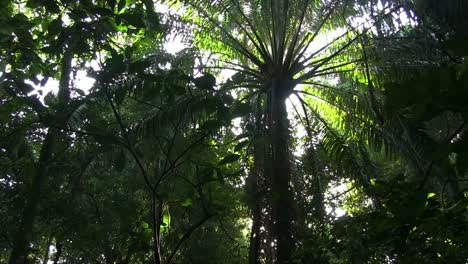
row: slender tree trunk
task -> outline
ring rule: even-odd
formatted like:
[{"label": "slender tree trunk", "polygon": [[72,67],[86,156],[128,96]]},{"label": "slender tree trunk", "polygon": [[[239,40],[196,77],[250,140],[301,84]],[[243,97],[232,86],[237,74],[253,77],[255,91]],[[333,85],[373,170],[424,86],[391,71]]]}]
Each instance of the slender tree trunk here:
[{"label": "slender tree trunk", "polygon": [[49,250],[52,240],[53,239],[49,238],[46,244],[45,254],[44,255],[43,262],[41,263],[46,264],[47,264],[49,260],[49,255],[50,251]]},{"label": "slender tree trunk", "polygon": [[261,98],[257,102],[257,112],[255,117],[256,131],[253,140],[254,161],[253,170],[248,179],[247,188],[248,195],[253,201],[251,202],[252,224],[249,248],[249,264],[260,264],[261,235],[262,215],[262,211],[264,203],[265,181],[265,177],[267,177],[265,167],[265,153],[266,149],[265,144],[258,140],[264,136],[265,128],[265,122],[263,122],[263,111],[261,103]]},{"label": "slender tree trunk", "polygon": [[152,202],[153,212],[152,218],[153,224],[153,238],[154,242],[153,257],[153,263],[156,264],[160,264],[161,262],[161,254],[160,233],[160,227],[162,222],[162,218],[163,202],[161,199],[157,201],[156,195],[153,191],[152,195],[152,199],[153,203]]},{"label": "slender tree trunk", "polygon": [[56,252],[54,258],[53,264],[58,264],[59,261],[62,253],[63,247],[62,243],[58,242],[56,248]]},{"label": "slender tree trunk", "polygon": [[[26,200],[19,227],[16,234],[12,251],[10,255],[9,264],[22,264],[27,263],[27,257],[29,249],[29,242],[31,241],[33,232],[33,224],[38,213],[39,209],[41,194],[47,181],[47,168],[50,162],[54,157],[56,153],[55,146],[60,139],[61,133],[57,128],[49,128],[41,149],[39,158],[31,186],[26,195]],[[73,55],[72,47],[65,52],[62,62],[61,78],[59,84],[59,93],[58,91],[59,105],[56,112],[58,117],[62,117],[64,110],[70,99],[69,82],[70,82],[71,62]],[[65,122],[66,118],[57,118]]]},{"label": "slender tree trunk", "polygon": [[449,172],[448,170],[446,182],[444,185],[446,184],[446,193],[450,204],[453,204],[457,202],[461,199],[463,198],[463,194],[461,191],[459,183],[457,179],[455,171],[451,170]]},{"label": "slender tree trunk", "polygon": [[288,142],[289,140],[289,127],[287,115],[286,102],[285,102],[291,88],[286,80],[278,79],[273,79],[270,95],[270,122],[269,126],[272,143],[271,148],[272,175],[271,176],[272,198],[272,204],[274,224],[274,234],[277,240],[276,260],[278,264],[291,263],[291,258],[294,247],[292,235],[292,227],[293,215],[291,211],[293,208],[293,200],[292,191],[290,187],[290,181],[291,177],[290,173],[289,150]]},{"label": "slender tree trunk", "polygon": [[250,175],[248,195],[253,199],[253,204],[251,208],[252,216],[252,225],[250,238],[249,253],[249,264],[260,264],[260,241],[261,237],[260,229],[262,221],[262,202],[263,198],[260,192],[261,187],[260,185],[260,181],[264,171],[263,169],[264,165],[263,161],[264,157],[263,153],[265,148],[259,144],[255,144],[254,151],[254,172]]},{"label": "slender tree trunk", "polygon": [[320,224],[323,224],[325,220],[324,218],[326,214],[324,203],[324,195],[321,181],[319,176],[317,172],[313,177],[314,181],[314,204],[316,216],[317,219]]},{"label": "slender tree trunk", "polygon": [[254,209],[253,212],[253,220],[251,233],[250,237],[249,256],[249,264],[259,264],[260,262],[260,255],[259,257],[260,249],[260,238],[261,216],[261,207],[256,204]]}]

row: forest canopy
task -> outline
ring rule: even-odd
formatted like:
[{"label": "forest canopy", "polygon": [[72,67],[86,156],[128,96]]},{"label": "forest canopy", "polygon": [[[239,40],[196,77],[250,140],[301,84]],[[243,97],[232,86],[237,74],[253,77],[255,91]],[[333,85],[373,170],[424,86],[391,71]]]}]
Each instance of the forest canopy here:
[{"label": "forest canopy", "polygon": [[147,0],[0,0],[0,263],[102,263],[108,264],[233,263],[265,264],[354,263],[468,263],[468,0]]}]

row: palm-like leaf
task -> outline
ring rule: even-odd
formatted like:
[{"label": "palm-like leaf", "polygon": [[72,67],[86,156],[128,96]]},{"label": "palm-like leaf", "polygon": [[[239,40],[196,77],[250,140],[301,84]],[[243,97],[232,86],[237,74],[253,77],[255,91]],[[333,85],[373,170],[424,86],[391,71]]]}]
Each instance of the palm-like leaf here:
[{"label": "palm-like leaf", "polygon": [[[368,67],[359,67],[363,59],[358,46],[373,24],[390,19],[393,13],[401,11],[399,5],[389,4],[376,13],[371,19],[355,23],[347,18],[360,12],[353,9],[353,2],[329,1],[290,0],[266,1],[216,0],[218,1],[191,1],[186,3],[190,10],[199,14],[192,20],[196,26],[194,40],[201,48],[213,51],[218,57],[213,59],[215,67],[224,67],[236,70],[244,76],[234,87],[245,87],[248,94],[243,98],[248,98],[253,95],[260,99],[264,111],[257,116],[257,127],[271,137],[273,143],[267,144],[269,162],[265,162],[264,175],[272,185],[272,190],[280,195],[276,202],[271,200],[273,219],[278,237],[278,261],[285,261],[291,256],[286,252],[291,245],[288,239],[288,223],[290,217],[278,212],[280,206],[290,206],[292,199],[288,197],[290,176],[287,153],[287,115],[284,101],[297,86],[300,100],[305,104],[302,95],[306,93],[320,101],[320,111],[318,103],[302,112],[319,121],[320,127],[308,128],[322,131],[323,147],[350,171],[360,171],[361,178],[365,175],[361,160],[370,160],[363,145],[366,141],[361,134],[365,127],[375,127],[374,118],[376,106],[370,107],[367,100],[359,100],[351,93],[364,93],[358,90],[347,91],[340,87],[333,87],[329,82],[337,79],[345,73],[363,75]],[[333,118],[355,128],[342,136],[330,123]],[[330,40],[320,41],[329,29],[339,27],[345,28],[344,32],[335,33],[335,37]],[[301,90],[300,84],[311,85],[315,91]],[[359,143],[355,145],[348,138],[356,139]],[[328,106],[327,113],[323,112],[324,105]],[[306,116],[307,124],[312,121]],[[360,153],[360,160],[355,153]],[[282,187],[276,186],[281,181]],[[373,140],[377,142],[375,134]]]}]

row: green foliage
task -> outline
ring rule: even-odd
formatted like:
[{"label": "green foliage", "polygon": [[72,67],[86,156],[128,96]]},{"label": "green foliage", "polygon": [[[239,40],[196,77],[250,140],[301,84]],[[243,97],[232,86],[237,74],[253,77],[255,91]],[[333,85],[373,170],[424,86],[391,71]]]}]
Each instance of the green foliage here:
[{"label": "green foliage", "polygon": [[[280,214],[289,216],[294,247],[290,259],[296,263],[464,263],[468,260],[467,241],[468,99],[467,24],[462,1],[276,1],[172,1],[168,12],[151,0],[25,1],[2,0],[0,4],[0,199],[0,263],[42,263],[46,259],[63,263],[253,263],[249,256],[254,248],[254,227],[258,226],[258,260],[262,263],[275,263],[279,231],[275,225]],[[291,208],[278,208],[276,202],[284,198],[276,188],[275,168],[283,169],[273,161],[291,166],[283,195],[291,195]],[[283,115],[286,127],[283,141],[278,140],[276,110],[278,99],[293,101]],[[189,46],[176,54],[167,54],[162,43],[176,35],[181,36]],[[79,80],[84,73],[95,80],[91,87],[83,87]],[[283,161],[275,158],[283,150],[288,153]],[[231,77],[222,76],[225,69],[236,71]],[[59,91],[48,91],[55,82]],[[287,141],[284,150],[277,146]]]}]

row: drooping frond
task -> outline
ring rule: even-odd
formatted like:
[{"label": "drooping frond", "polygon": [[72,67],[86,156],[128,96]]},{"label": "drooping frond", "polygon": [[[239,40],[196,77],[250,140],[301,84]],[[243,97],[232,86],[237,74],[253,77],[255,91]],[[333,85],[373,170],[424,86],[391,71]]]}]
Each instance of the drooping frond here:
[{"label": "drooping frond", "polygon": [[[399,35],[398,33],[384,39],[377,37],[368,40],[374,48],[369,50],[369,60],[373,62],[372,72],[378,76],[381,82],[388,81],[395,82],[407,80],[416,76],[420,76],[429,69],[448,63],[450,59],[454,60],[447,51],[433,40],[429,39],[423,29],[416,29],[409,34]],[[406,54],[402,57],[400,54]]]},{"label": "drooping frond", "polygon": [[[334,86],[322,84],[313,83],[303,91],[296,92],[303,95],[302,103],[306,105],[308,109],[314,112],[316,116],[319,115],[327,124],[326,128],[334,129],[340,132],[345,139],[367,145],[372,151],[381,152],[390,158],[398,156],[403,156],[413,165],[416,170],[421,171],[426,165],[423,161],[428,157],[424,157],[424,153],[427,153],[426,146],[430,146],[430,141],[421,131],[411,126],[404,117],[388,116],[384,116],[385,123],[382,123],[378,120],[370,101],[369,94],[362,92],[367,88],[360,83],[348,84],[344,83],[338,86]],[[385,113],[382,101],[377,106],[381,112]]]},{"label": "drooping frond", "polygon": [[311,129],[315,133],[318,140],[318,143],[331,159],[336,162],[336,169],[341,169],[343,173],[361,180],[361,182],[365,182],[368,177],[366,174],[369,170],[366,166],[374,168],[368,157],[367,150],[365,146],[365,141],[354,133],[354,137],[346,130],[342,130],[332,125],[332,121],[328,121],[326,117],[330,116],[325,113],[320,111],[315,105],[306,102],[302,98],[298,97],[306,112],[307,111],[310,119],[308,123],[313,125]]},{"label": "drooping frond", "polygon": [[99,101],[102,94],[101,92],[94,92],[89,94],[85,99],[79,100],[74,101],[71,105],[71,109],[69,115],[68,114],[67,126],[73,130],[76,130],[82,127],[88,117],[89,107],[95,105]]}]

